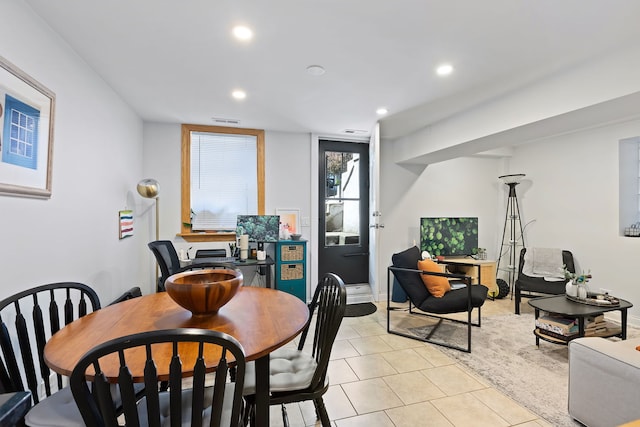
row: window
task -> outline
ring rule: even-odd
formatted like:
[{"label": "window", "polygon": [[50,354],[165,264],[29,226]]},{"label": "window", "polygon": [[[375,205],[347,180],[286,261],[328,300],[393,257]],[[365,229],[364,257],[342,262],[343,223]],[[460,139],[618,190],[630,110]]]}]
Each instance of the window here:
[{"label": "window", "polygon": [[637,225],[640,220],[640,137],[634,137],[625,139],[619,141],[619,222],[620,234],[630,236],[636,237],[640,235],[640,229]]},{"label": "window", "polygon": [[182,225],[180,235],[189,241],[224,241],[235,240],[236,217],[240,214],[264,214],[264,131],[260,130],[184,124],[182,128],[182,192],[181,215]]},{"label": "window", "polygon": [[31,169],[37,170],[37,157],[38,149],[37,145],[38,137],[38,124],[40,116],[40,112],[36,109],[6,94],[5,105],[6,114],[4,132],[6,138],[2,160],[4,162]]}]

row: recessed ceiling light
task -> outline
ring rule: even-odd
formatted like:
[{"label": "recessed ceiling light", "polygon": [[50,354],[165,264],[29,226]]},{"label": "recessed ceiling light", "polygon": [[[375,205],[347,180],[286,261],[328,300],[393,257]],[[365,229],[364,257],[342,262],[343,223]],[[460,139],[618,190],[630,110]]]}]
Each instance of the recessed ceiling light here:
[{"label": "recessed ceiling light", "polygon": [[237,89],[239,90],[234,90],[232,93],[232,97],[238,100],[242,100],[246,98],[246,96],[247,96],[245,91],[241,90]]},{"label": "recessed ceiling light", "polygon": [[311,65],[306,68],[308,74],[315,76],[320,76],[326,73],[325,69],[322,66],[318,65]]},{"label": "recessed ceiling light", "polygon": [[376,113],[379,115],[386,115],[388,112],[389,111],[385,108],[383,107],[376,109]]},{"label": "recessed ceiling light", "polygon": [[442,64],[436,68],[436,73],[440,76],[445,76],[450,75],[453,71],[453,66],[450,64]]},{"label": "recessed ceiling light", "polygon": [[240,25],[233,28],[233,34],[238,40],[242,40],[244,41],[252,39],[253,35],[253,33],[251,29],[245,26]]}]

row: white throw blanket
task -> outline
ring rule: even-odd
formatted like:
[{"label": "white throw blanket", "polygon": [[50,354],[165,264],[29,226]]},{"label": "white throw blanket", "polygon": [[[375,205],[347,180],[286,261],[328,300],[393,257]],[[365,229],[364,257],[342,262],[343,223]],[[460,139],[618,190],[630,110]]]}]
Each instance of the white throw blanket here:
[{"label": "white throw blanket", "polygon": [[552,281],[558,281],[564,279],[562,250],[553,248],[529,248],[525,253],[524,259],[523,274],[532,277],[543,277],[547,280]]}]

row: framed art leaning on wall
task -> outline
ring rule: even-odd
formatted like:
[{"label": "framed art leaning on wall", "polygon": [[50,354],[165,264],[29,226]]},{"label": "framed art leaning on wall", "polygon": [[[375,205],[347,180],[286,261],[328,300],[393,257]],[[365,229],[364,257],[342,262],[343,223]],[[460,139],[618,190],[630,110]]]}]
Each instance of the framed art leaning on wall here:
[{"label": "framed art leaning on wall", "polygon": [[55,94],[4,58],[0,56],[0,195],[46,198],[51,198],[51,187]]}]

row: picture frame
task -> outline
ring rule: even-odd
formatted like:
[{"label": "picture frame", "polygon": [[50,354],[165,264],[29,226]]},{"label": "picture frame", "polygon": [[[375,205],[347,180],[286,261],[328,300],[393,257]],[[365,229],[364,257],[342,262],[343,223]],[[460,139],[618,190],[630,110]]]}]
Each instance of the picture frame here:
[{"label": "picture frame", "polygon": [[2,56],[0,56],[0,195],[42,198],[50,198],[52,194],[52,171],[55,94]]},{"label": "picture frame", "polygon": [[132,210],[122,210],[118,212],[119,222],[119,239],[121,240],[127,237],[133,236],[134,232],[134,218]]},{"label": "picture frame", "polygon": [[300,209],[276,209],[276,215],[280,215],[280,223],[285,226],[288,230],[290,234],[301,234],[300,221]]}]

